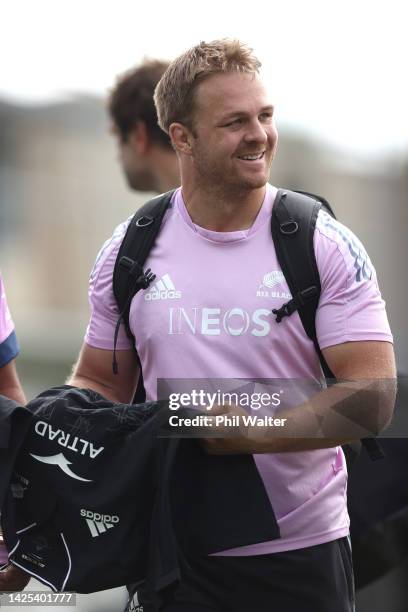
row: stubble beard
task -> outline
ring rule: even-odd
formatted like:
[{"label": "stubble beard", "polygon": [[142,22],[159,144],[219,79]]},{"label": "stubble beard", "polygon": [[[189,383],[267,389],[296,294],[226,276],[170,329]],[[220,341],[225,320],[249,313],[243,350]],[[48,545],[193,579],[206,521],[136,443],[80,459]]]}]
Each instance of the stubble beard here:
[{"label": "stubble beard", "polygon": [[207,193],[224,200],[233,199],[245,199],[252,191],[264,187],[268,180],[269,176],[270,164],[266,176],[252,179],[237,175],[231,176],[226,169],[221,169],[197,151],[193,159],[196,183]]}]

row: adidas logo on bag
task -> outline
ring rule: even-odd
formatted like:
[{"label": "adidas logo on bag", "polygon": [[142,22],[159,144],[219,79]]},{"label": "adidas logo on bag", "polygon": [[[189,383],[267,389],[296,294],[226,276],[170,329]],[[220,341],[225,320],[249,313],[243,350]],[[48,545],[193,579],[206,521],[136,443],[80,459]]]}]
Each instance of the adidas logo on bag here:
[{"label": "adidas logo on bag", "polygon": [[80,513],[83,518],[85,518],[86,522],[91,533],[92,537],[97,537],[115,526],[119,521],[119,517],[115,515],[102,514],[83,509],[81,509]]},{"label": "adidas logo on bag", "polygon": [[169,275],[170,274],[165,274],[162,278],[153,284],[148,292],[145,293],[145,300],[148,301],[160,300],[173,299],[181,299],[181,291],[177,291]]}]

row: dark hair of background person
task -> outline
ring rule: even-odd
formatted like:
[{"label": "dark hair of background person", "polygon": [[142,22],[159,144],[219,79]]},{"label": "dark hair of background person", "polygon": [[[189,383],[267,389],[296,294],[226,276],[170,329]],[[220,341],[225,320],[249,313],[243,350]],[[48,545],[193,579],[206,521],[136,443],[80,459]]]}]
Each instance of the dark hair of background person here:
[{"label": "dark hair of background person", "polygon": [[108,112],[123,143],[126,141],[132,129],[138,121],[143,121],[146,127],[152,142],[172,150],[169,136],[159,127],[153,97],[155,87],[168,66],[169,62],[158,60],[145,60],[138,67],[130,69],[118,77],[117,81],[109,96],[108,103]]}]

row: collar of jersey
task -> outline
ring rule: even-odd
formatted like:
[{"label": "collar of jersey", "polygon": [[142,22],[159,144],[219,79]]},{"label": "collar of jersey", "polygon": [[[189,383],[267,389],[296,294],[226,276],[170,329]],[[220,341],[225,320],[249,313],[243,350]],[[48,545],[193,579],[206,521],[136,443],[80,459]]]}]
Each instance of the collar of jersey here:
[{"label": "collar of jersey", "polygon": [[220,243],[235,242],[247,239],[252,235],[266,222],[270,220],[273,203],[278,189],[268,183],[266,186],[265,196],[260,210],[254,222],[251,227],[245,230],[240,230],[228,232],[218,232],[201,227],[193,222],[188,212],[183,199],[181,187],[176,191],[174,199],[175,204],[183,221],[196,233],[208,240]]}]

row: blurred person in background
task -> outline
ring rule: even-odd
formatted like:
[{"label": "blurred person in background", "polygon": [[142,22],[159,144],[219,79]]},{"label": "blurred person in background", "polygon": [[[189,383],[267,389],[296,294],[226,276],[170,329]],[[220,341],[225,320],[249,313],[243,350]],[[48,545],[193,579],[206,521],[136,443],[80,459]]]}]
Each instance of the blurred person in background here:
[{"label": "blurred person in background", "polygon": [[[26,399],[17,374],[15,363],[15,359],[19,352],[19,347],[13,323],[7,303],[6,295],[1,274],[0,275],[0,394],[12,399],[22,405],[26,405]],[[25,587],[28,582],[29,577],[10,564],[0,574],[0,591],[15,590],[20,590]],[[0,527],[0,566],[7,563],[7,552],[4,546]]]},{"label": "blurred person in background", "polygon": [[168,66],[168,62],[150,59],[120,76],[110,94],[108,102],[108,110],[112,123],[112,131],[117,140],[120,162],[128,184],[131,189],[138,191],[165,192],[180,184],[178,161],[168,135],[158,126],[157,115],[153,99],[154,90],[160,78]]},{"label": "blurred person in background", "polygon": [[[263,262],[268,261],[268,269],[280,270],[270,234],[270,220],[277,189],[267,182],[277,143],[272,103],[258,75],[260,64],[248,48],[237,41],[201,43],[172,62],[159,83],[155,95],[160,125],[169,134],[180,164],[182,188],[175,192],[154,248],[146,262],[160,278],[170,273],[182,301],[177,304],[167,298],[148,302],[141,291],[133,298],[130,321],[142,365],[148,400],[154,400],[158,378],[296,378],[321,376],[318,356],[296,317],[278,328],[270,318],[272,307],[282,306],[277,297],[255,295],[266,270]],[[227,609],[268,611],[275,607],[282,612],[352,612],[354,595],[346,495],[347,469],[338,437],[313,439],[292,436],[262,442],[239,438],[214,438],[206,442],[209,453],[258,455],[260,474],[275,510],[281,537],[206,557],[188,558],[177,587],[169,592],[163,612],[217,611]],[[321,214],[316,227],[316,255],[323,287],[317,319],[317,334],[322,353],[338,379],[395,379],[392,337],[372,265],[362,246],[358,263],[352,255],[350,243],[358,240],[338,222]],[[91,319],[70,384],[90,388],[115,401],[130,402],[140,373],[133,346],[122,327],[118,338],[119,374],[112,371],[113,336],[119,315],[112,289],[112,271],[126,227],[125,222],[104,246],[95,265],[90,284]],[[257,334],[229,334],[219,327],[216,315],[196,330],[185,326],[184,333],[171,333],[173,309],[180,304],[185,311],[201,311],[204,323],[204,304],[225,311],[243,302],[252,313],[261,307],[267,319]],[[314,412],[337,385],[298,407],[302,418],[315,420]],[[129,181],[129,159],[135,154],[119,134],[122,162]],[[392,415],[393,397],[380,398],[384,405],[384,425]],[[369,268],[370,274],[358,279],[359,264]],[[239,269],[239,283],[233,272]]]}]

